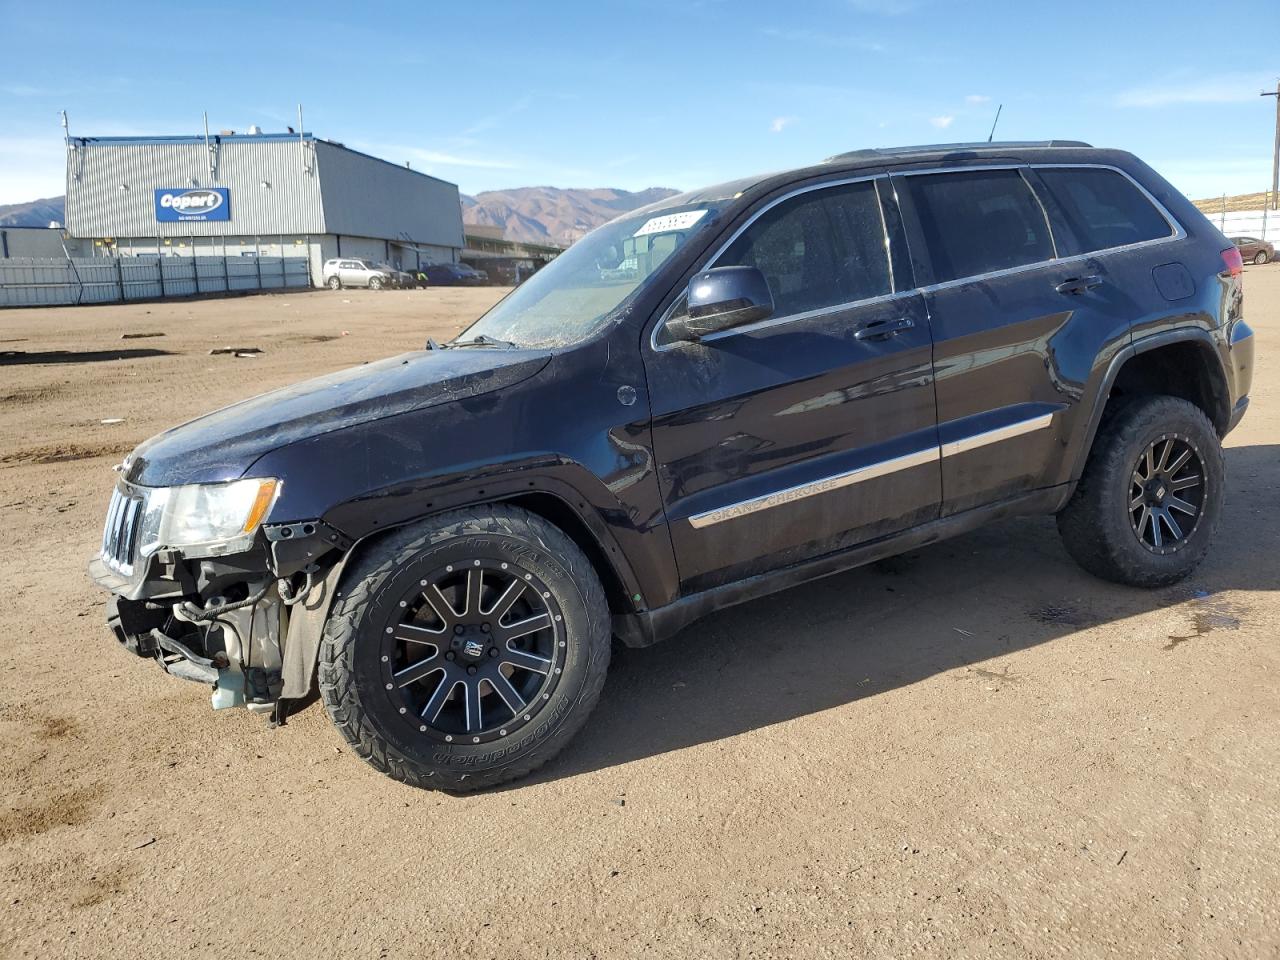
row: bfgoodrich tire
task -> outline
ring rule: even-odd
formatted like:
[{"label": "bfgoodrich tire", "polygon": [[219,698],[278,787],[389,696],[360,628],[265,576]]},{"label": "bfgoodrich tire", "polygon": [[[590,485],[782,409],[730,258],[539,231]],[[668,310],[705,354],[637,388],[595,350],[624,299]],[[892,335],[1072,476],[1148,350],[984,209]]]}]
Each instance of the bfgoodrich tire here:
[{"label": "bfgoodrich tire", "polygon": [[401,530],[370,546],[345,573],[325,630],[320,652],[319,682],[322,698],[335,725],[357,753],[386,775],[414,786],[451,791],[478,790],[525,776],[559,752],[585,721],[599,697],[610,657],[611,623],[603,589],[586,556],[567,535],[544,519],[519,508],[497,507],[444,514],[423,525]]},{"label": "bfgoodrich tire", "polygon": [[1225,489],[1225,467],[1219,437],[1205,414],[1194,404],[1169,396],[1147,396],[1129,400],[1108,416],[1096,439],[1077,489],[1056,520],[1067,551],[1086,570],[1103,579],[1134,586],[1156,587],[1174,583],[1190,574],[1204,558],[1218,522]]}]

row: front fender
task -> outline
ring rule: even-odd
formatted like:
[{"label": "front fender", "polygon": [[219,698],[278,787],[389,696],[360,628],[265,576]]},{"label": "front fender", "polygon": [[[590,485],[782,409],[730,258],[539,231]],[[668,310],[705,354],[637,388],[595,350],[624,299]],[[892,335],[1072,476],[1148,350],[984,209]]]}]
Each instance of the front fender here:
[{"label": "front fender", "polygon": [[248,475],[281,477],[284,487],[269,519],[273,525],[321,520],[354,541],[450,509],[537,494],[552,496],[566,505],[595,538],[630,599],[639,594],[638,606],[657,606],[675,598],[678,580],[651,448],[647,402],[620,403],[618,381],[601,373],[602,366],[589,357],[558,365],[514,388],[394,416],[313,437],[276,449],[254,464]]}]

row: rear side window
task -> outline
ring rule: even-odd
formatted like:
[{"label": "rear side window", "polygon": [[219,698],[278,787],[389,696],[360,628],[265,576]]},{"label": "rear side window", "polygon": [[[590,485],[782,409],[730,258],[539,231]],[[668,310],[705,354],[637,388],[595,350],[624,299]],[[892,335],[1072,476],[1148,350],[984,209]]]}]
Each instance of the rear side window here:
[{"label": "rear side window", "polygon": [[1067,225],[1075,236],[1081,254],[1171,236],[1173,228],[1150,201],[1128,178],[1113,170],[1094,168],[1037,168],[1037,173],[1059,207]]},{"label": "rear side window", "polygon": [[775,317],[789,316],[879,296],[892,291],[879,202],[873,182],[867,181],[803,193],[766,211],[715,260],[714,266],[745,265],[755,266],[765,275],[775,302]]},{"label": "rear side window", "polygon": [[981,171],[909,176],[904,178],[911,197],[932,268],[933,282],[943,282],[1053,259],[1054,250],[1044,214],[1034,194],[1017,170],[985,170]]}]

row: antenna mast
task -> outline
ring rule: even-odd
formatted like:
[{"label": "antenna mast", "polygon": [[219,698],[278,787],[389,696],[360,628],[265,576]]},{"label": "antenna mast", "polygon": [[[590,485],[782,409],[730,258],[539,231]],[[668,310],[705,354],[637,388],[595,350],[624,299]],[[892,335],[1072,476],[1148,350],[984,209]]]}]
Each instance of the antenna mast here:
[{"label": "antenna mast", "polygon": [[999,103],[997,111],[987,142],[990,143],[993,141],[994,133],[999,120],[1003,105]]}]

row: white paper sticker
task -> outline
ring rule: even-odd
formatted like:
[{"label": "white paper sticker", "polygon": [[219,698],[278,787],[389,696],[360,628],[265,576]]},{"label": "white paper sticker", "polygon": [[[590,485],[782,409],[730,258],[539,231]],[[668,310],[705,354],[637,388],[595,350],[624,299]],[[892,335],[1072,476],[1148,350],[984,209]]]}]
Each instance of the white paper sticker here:
[{"label": "white paper sticker", "polygon": [[702,209],[669,214],[652,218],[645,222],[633,235],[635,237],[664,232],[685,230],[697,223],[709,211]]}]

